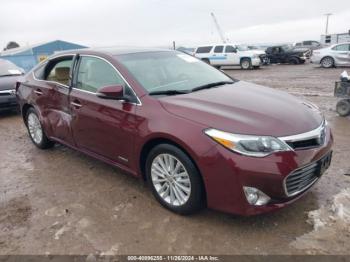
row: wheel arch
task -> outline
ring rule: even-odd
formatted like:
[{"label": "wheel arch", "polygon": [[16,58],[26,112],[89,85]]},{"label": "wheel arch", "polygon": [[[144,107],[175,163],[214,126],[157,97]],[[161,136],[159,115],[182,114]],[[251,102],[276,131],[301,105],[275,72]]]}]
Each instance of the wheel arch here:
[{"label": "wheel arch", "polygon": [[250,59],[248,60],[252,61],[252,58],[248,56],[244,56],[240,58],[240,63],[241,63],[243,59]]},{"label": "wheel arch", "polygon": [[196,162],[195,158],[191,156],[191,150],[180,145],[181,144],[175,140],[177,139],[173,139],[168,137],[156,136],[158,137],[153,137],[144,143],[140,151],[139,160],[139,169],[141,173],[141,176],[144,181],[147,181],[145,170],[147,157],[150,151],[156,146],[160,144],[169,144],[174,146],[180,149],[181,150],[188,156],[195,166],[200,175],[201,180],[203,187],[204,193],[205,203],[207,203],[207,196],[205,183],[199,167]]}]

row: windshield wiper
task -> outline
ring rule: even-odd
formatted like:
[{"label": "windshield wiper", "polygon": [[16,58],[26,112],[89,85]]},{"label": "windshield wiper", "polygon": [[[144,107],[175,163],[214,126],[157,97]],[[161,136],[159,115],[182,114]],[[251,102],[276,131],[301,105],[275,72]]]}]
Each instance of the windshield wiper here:
[{"label": "windshield wiper", "polygon": [[183,90],[165,90],[163,91],[154,91],[149,93],[149,95],[174,95],[183,94],[187,94],[191,91]]},{"label": "windshield wiper", "polygon": [[216,87],[227,84],[232,84],[235,82],[233,81],[221,81],[219,82],[215,82],[200,86],[197,87],[192,89],[191,91],[193,92],[205,89],[207,89],[211,88]]}]

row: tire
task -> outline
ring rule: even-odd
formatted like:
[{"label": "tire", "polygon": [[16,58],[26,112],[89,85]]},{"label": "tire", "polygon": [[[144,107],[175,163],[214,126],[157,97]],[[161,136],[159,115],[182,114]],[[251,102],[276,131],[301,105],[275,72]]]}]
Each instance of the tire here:
[{"label": "tire", "polygon": [[243,58],[240,63],[241,68],[244,70],[248,70],[252,68],[251,61],[249,58]]},{"label": "tire", "polygon": [[151,189],[153,194],[160,204],[173,212],[183,215],[189,215],[197,212],[205,206],[204,189],[200,174],[193,162],[186,153],[177,147],[169,144],[159,144],[151,150],[147,157],[145,170],[147,181]]},{"label": "tire", "polygon": [[201,59],[202,61],[208,64],[210,64],[210,63],[209,59],[205,58]]},{"label": "tire", "polygon": [[336,110],[339,115],[343,117],[345,117],[349,115],[350,115],[350,100],[343,99],[338,102],[336,106]]},{"label": "tire", "polygon": [[48,139],[43,129],[38,116],[34,108],[29,108],[26,114],[25,122],[28,130],[29,135],[32,141],[38,148],[42,149],[46,149],[50,148],[54,146],[54,142]]},{"label": "tire", "polygon": [[295,58],[291,58],[289,61],[290,64],[292,64],[296,65],[300,63],[299,59]]},{"label": "tire", "polygon": [[321,61],[321,66],[324,68],[330,68],[334,67],[334,59],[331,57],[324,57]]}]

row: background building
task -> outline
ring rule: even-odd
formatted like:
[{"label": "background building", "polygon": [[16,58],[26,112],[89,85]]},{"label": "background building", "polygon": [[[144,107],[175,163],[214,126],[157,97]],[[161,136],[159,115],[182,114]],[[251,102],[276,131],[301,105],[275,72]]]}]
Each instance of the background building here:
[{"label": "background building", "polygon": [[321,44],[328,45],[337,44],[339,43],[350,42],[350,29],[349,32],[337,34],[321,35]]},{"label": "background building", "polygon": [[79,45],[77,44],[59,40],[38,44],[20,47],[7,50],[0,53],[0,58],[8,60],[12,62],[18,66],[22,68],[27,72],[28,71],[41,61],[46,59],[49,56],[56,52],[67,50],[76,49],[86,48],[86,46]]}]

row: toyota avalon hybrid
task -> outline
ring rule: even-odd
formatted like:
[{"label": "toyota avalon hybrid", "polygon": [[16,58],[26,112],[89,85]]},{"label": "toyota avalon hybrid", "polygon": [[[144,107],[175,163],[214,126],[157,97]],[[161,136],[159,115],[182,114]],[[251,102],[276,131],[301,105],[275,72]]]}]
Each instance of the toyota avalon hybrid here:
[{"label": "toyota avalon hybrid", "polygon": [[179,52],[166,50],[137,50],[92,49],[64,52],[53,56],[33,69],[15,88],[24,121],[32,141],[39,149],[51,148],[56,142],[65,145],[108,163],[148,182],[156,199],[165,207],[178,214],[191,214],[205,207],[239,215],[254,215],[279,209],[298,199],[318,181],[331,163],[333,138],[330,128],[317,107],[310,103],[283,92],[246,82],[233,79],[220,71],[194,57]]}]

